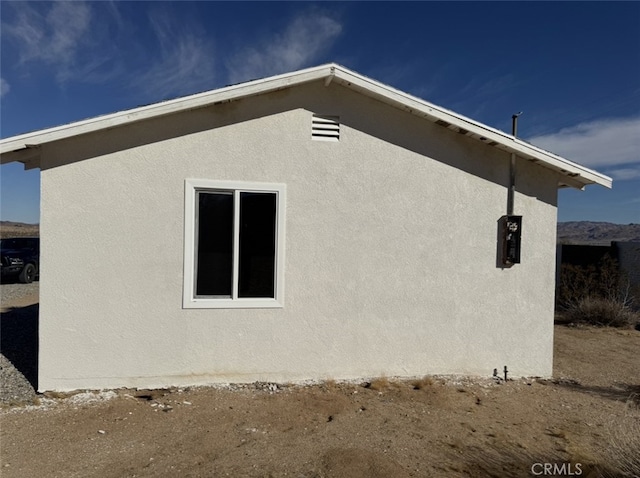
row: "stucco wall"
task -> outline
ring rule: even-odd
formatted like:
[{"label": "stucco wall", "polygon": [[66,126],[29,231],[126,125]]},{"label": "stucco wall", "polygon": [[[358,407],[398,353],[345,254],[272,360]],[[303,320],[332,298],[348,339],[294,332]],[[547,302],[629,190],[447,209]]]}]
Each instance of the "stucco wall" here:
[{"label": "stucco wall", "polygon": [[[522,263],[506,270],[497,266],[497,221],[506,211],[508,154],[334,84],[326,88],[320,83],[207,108],[49,145],[42,152],[42,233],[39,390],[120,387],[143,387],[249,381],[287,381],[321,378],[342,379],[376,375],[405,376],[458,373],[490,376],[492,370],[507,365],[514,376],[551,375],[557,176],[533,163],[519,161],[515,213],[523,215]],[[285,297],[283,309],[182,309],[185,178],[285,183],[287,187]],[[338,143],[311,140],[312,113],[340,115],[341,137]]]}]

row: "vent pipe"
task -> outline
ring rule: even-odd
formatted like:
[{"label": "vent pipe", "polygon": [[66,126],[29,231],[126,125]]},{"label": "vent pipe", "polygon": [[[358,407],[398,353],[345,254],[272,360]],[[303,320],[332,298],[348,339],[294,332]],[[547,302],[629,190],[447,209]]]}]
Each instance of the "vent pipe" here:
[{"label": "vent pipe", "polygon": [[[500,219],[501,226],[500,230],[502,245],[502,265],[509,267],[520,262],[521,242],[522,220],[522,216],[514,216],[514,209],[515,188],[516,172],[516,153],[511,153],[509,172],[509,182],[507,204],[507,214]],[[512,133],[515,141],[517,133],[517,119],[523,112],[519,112],[512,116]],[[504,371],[506,379],[507,370],[505,365]]]},{"label": "vent pipe", "polygon": [[523,112],[522,111],[512,115],[512,135],[515,137],[517,137],[517,121],[519,116],[523,114]]},{"label": "vent pipe", "polygon": [[[509,216],[514,214],[514,202],[515,190],[516,168],[516,157],[515,153],[511,153],[510,165],[509,172],[510,177],[509,180],[508,199],[507,208],[507,215]],[[523,114],[523,112],[520,112],[512,115],[512,134],[516,139],[517,133],[517,121],[519,116]]]}]

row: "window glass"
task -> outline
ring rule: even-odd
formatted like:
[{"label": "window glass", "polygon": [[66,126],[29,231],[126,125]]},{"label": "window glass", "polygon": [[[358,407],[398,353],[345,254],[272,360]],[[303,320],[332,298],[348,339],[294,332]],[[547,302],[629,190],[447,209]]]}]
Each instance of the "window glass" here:
[{"label": "window glass", "polygon": [[276,193],[267,193],[241,192],[240,197],[239,261],[239,272],[238,297],[246,298],[251,297],[271,298],[275,297],[275,258],[276,236]]},{"label": "window glass", "polygon": [[233,192],[218,192],[198,191],[196,220],[197,234],[196,261],[196,296],[216,296],[231,297],[232,291],[233,235]]}]

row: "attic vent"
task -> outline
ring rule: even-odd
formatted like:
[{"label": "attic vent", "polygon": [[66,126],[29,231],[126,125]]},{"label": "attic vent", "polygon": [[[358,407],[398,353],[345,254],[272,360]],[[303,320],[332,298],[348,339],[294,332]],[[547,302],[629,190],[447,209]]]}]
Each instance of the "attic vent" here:
[{"label": "attic vent", "polygon": [[312,139],[324,141],[339,141],[340,137],[340,129],[339,116],[314,115],[312,121]]}]

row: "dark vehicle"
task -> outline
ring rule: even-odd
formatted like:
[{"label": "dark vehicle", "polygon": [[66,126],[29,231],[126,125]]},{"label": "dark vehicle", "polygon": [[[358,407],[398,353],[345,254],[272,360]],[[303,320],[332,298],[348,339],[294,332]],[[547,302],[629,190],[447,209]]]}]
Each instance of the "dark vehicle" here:
[{"label": "dark vehicle", "polygon": [[4,282],[5,278],[11,277],[16,278],[23,283],[31,283],[39,275],[39,238],[25,237],[9,238],[0,240],[0,276]]}]

